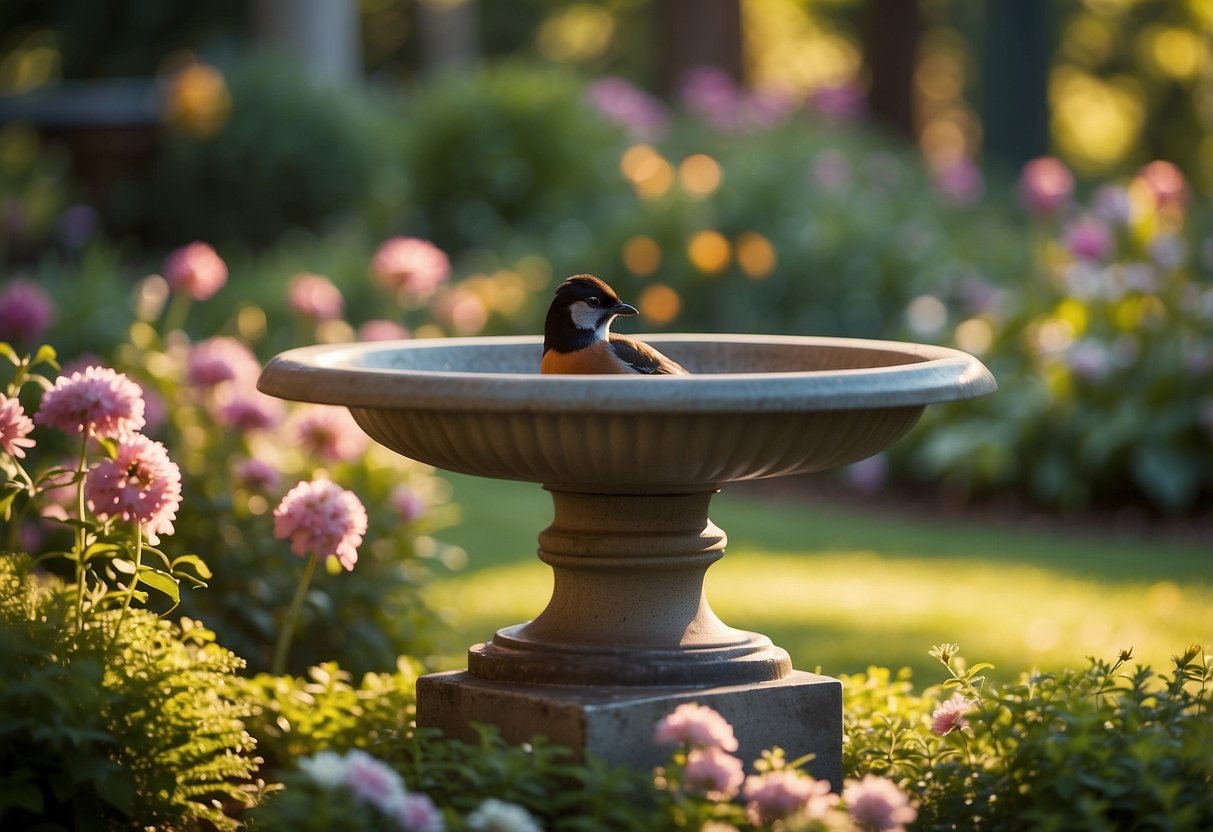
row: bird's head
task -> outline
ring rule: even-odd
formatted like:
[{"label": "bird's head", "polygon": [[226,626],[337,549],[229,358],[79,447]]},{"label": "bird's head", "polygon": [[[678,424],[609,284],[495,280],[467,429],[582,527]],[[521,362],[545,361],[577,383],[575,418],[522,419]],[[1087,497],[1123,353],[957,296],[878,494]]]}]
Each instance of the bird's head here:
[{"label": "bird's head", "polygon": [[545,331],[550,339],[556,332],[572,329],[576,335],[591,340],[601,340],[608,337],[610,324],[618,316],[638,315],[638,310],[629,304],[623,303],[609,285],[597,277],[582,274],[570,277],[558,286],[547,316]]}]

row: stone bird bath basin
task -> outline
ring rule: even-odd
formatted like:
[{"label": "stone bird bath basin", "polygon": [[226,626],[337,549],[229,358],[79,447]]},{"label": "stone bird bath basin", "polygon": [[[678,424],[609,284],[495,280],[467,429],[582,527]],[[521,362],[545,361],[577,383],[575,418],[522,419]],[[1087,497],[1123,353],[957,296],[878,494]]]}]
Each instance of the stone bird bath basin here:
[{"label": "stone bird bath basin", "polygon": [[723,554],[727,537],[708,518],[709,499],[725,483],[827,470],[869,457],[887,447],[911,429],[927,405],[985,395],[996,390],[995,380],[977,359],[953,349],[896,342],[812,337],[682,334],[641,336],[692,372],[691,377],[539,376],[539,337],[457,338],[308,347],[284,352],[266,365],[259,389],[285,399],[345,406],[370,437],[405,456],[449,470],[488,477],[539,482],[553,495],[555,521],[539,535],[539,557],[553,568],[555,588],[546,608],[532,621],[499,630],[491,641],[470,648],[468,672],[425,676],[418,687],[418,721],[467,737],[469,721],[497,723],[508,738],[523,742],[536,733],[612,760],[647,764],[653,757],[648,738],[654,722],[681,700],[710,704],[735,723],[744,754],[777,743],[794,757],[813,750],[816,776],[837,780],[841,738],[841,701],[838,680],[792,670],[787,653],[760,634],[730,628],[714,614],[703,592],[704,571]]}]

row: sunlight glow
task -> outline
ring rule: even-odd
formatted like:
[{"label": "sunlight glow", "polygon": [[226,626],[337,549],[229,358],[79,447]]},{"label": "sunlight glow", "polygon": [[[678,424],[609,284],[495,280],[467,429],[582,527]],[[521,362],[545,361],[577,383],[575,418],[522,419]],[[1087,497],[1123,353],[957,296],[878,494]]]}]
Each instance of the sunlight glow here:
[{"label": "sunlight glow", "polygon": [[731,258],[731,248],[727,239],[717,231],[707,230],[701,230],[693,235],[688,244],[687,252],[692,265],[700,272],[706,274],[715,274],[721,272],[729,265]]},{"label": "sunlight glow", "polygon": [[662,251],[660,246],[653,238],[643,235],[631,237],[625,244],[622,253],[622,259],[626,269],[639,276],[647,276],[652,274],[659,268],[662,258]]},{"label": "sunlight glow", "polygon": [[644,317],[655,324],[660,325],[668,324],[676,318],[681,310],[681,298],[675,290],[663,284],[653,284],[646,287],[641,293],[638,304],[639,311]]}]

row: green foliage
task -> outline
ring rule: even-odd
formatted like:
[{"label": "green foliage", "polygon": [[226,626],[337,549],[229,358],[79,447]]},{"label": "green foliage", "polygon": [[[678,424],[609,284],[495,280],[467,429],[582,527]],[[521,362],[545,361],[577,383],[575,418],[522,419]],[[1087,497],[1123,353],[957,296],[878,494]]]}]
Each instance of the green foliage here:
[{"label": "green foliage", "polygon": [[486,70],[443,77],[419,89],[400,117],[400,129],[396,142],[410,186],[410,228],[448,250],[486,249],[504,254],[521,236],[542,247],[548,246],[557,254],[572,251],[580,254],[589,248],[594,232],[588,223],[621,189],[614,170],[622,141],[618,132],[604,125],[581,100],[582,85],[566,73],[507,65]]},{"label": "green foliage", "polygon": [[232,101],[230,116],[216,135],[196,135],[165,126],[162,131],[160,148],[146,175],[117,184],[108,196],[106,207],[112,225],[138,231],[146,245],[173,246],[200,238],[214,243],[237,242],[263,246],[291,229],[321,230],[367,206],[375,169],[376,116],[371,102],[355,90],[326,87],[307,80],[297,69],[282,61],[253,58],[232,66],[225,75]]},{"label": "green foliage", "polygon": [[71,628],[72,601],[58,582],[28,572],[29,563],[13,554],[0,558],[0,770],[0,820],[5,828],[100,829],[153,825],[162,828],[237,828],[226,811],[252,802],[251,780],[259,762],[253,755],[255,744],[242,725],[250,710],[238,699],[235,674],[243,662],[214,642],[213,634],[188,619],[174,625],[142,610],[131,610],[119,630],[113,613],[98,614],[82,632]]},{"label": "green foliage", "polygon": [[[1200,830],[1213,825],[1213,720],[1207,701],[1213,679],[1207,659],[1195,644],[1173,659],[1174,671],[1166,676],[1141,665],[1129,670],[1130,650],[1113,663],[1092,659],[1085,668],[1055,674],[1025,673],[1017,682],[995,690],[980,684],[980,665],[968,668],[955,656],[955,645],[943,645],[934,652],[953,676],[944,686],[913,694],[907,676],[873,668],[867,676],[846,679],[844,766],[851,773],[874,772],[890,778],[921,799],[916,830],[975,828],[994,830],[1031,828],[1065,830],[1116,829]],[[932,712],[953,689],[970,702],[966,724],[939,737],[930,728]]]}]

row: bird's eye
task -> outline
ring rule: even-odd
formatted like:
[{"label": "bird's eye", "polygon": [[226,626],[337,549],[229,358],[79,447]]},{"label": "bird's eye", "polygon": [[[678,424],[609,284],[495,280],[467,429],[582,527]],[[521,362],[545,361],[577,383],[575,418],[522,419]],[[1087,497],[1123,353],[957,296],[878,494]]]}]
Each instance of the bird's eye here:
[{"label": "bird's eye", "polygon": [[600,307],[601,303],[600,299],[596,297],[590,297],[585,300],[586,304],[592,308],[596,308]]}]

